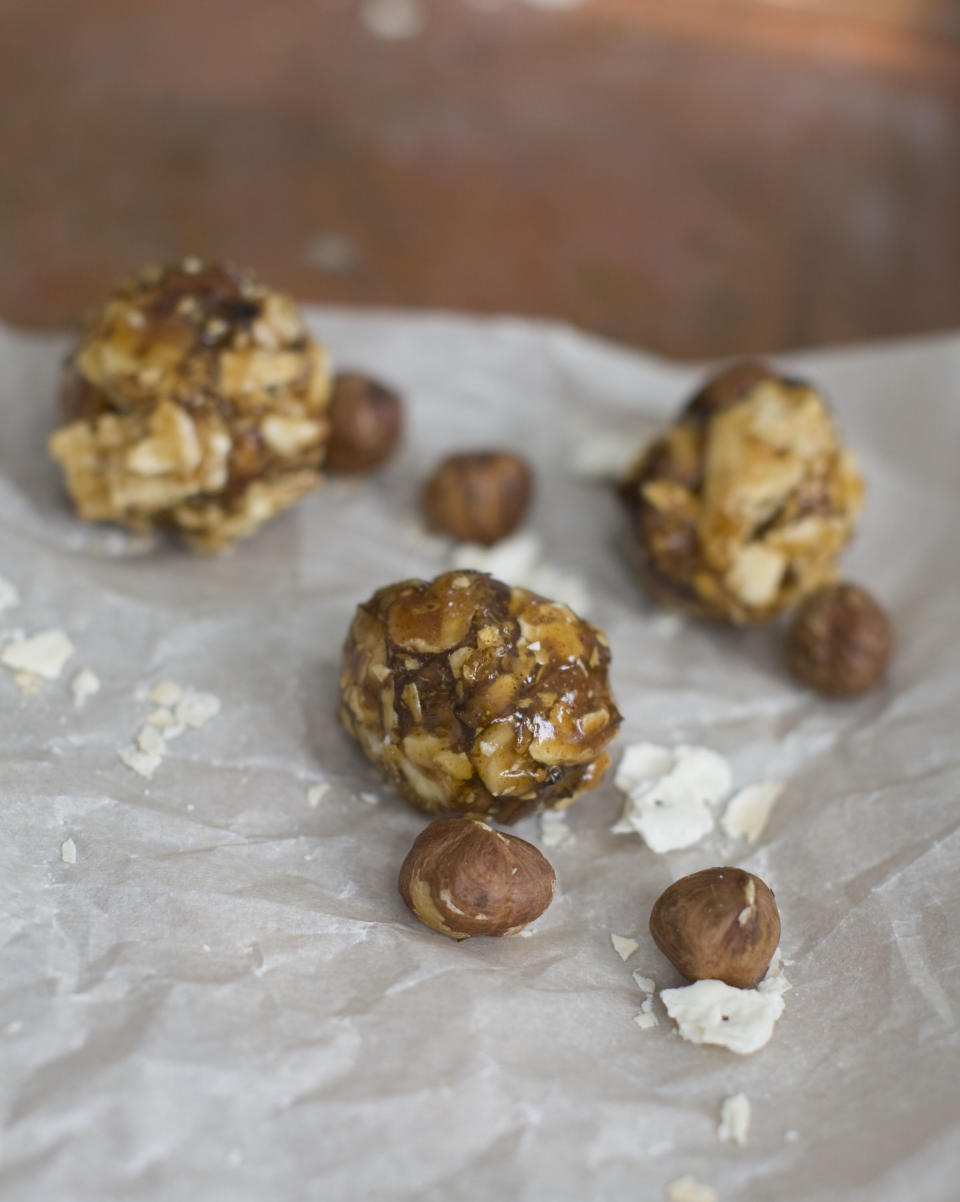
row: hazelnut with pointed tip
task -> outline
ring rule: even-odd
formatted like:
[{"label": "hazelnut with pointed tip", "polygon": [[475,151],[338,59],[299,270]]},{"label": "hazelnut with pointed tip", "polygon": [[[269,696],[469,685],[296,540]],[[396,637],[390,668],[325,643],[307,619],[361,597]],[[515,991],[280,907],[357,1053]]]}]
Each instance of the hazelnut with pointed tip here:
[{"label": "hazelnut with pointed tip", "polygon": [[803,683],[828,696],[839,698],[857,696],[874,686],[882,677],[888,661],[892,644],[891,624],[884,610],[864,588],[853,584],[841,583],[822,588],[805,600],[796,613],[786,634],[785,653],[787,665],[792,674]]},{"label": "hazelnut with pointed tip", "polygon": [[718,867],[701,871],[677,880],[663,892],[653,907],[650,919],[650,931],[659,948],[681,974],[690,980],[715,979],[738,988],[750,988],[763,977],[778,946],[780,935],[780,918],[773,892],[759,877],[736,867]]},{"label": "hazelnut with pointed tip", "polygon": [[439,464],[425,486],[422,501],[424,513],[430,526],[463,541],[491,545],[506,537],[518,527],[526,512],[532,492],[533,474],[529,465],[521,456],[505,451],[467,453],[449,456]]},{"label": "hazelnut with pointed tip", "polygon": [[360,373],[344,372],[334,378],[329,410],[330,430],[326,451],[326,467],[331,473],[350,474],[367,471],[380,465],[393,453],[401,435],[403,419],[403,405],[399,394],[377,381]]},{"label": "hazelnut with pointed tip", "polygon": [[453,817],[432,822],[416,839],[401,868],[398,889],[409,909],[421,921],[434,930],[459,941],[478,935],[498,936],[516,934],[545,911],[553,898],[556,882],[554,869],[536,847],[515,836],[502,833],[476,818]]}]

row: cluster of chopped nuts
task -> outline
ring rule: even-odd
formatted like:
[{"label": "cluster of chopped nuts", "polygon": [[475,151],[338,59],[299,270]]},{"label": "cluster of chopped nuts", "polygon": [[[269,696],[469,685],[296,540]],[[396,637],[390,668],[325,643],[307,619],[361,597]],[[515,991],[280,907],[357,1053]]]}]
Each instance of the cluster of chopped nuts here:
[{"label": "cluster of chopped nuts", "polygon": [[851,453],[841,445],[825,401],[809,383],[781,378],[760,364],[743,364],[717,377],[695,396],[672,426],[643,454],[620,488],[630,515],[641,577],[654,596],[693,615],[742,624],[763,620],[783,610],[834,577],[836,555],[850,538],[862,504],[863,483]]},{"label": "cluster of chopped nuts", "polygon": [[562,808],[600,781],[609,761],[604,749],[615,734],[621,720],[608,685],[609,650],[603,634],[562,605],[476,572],[456,570],[428,582],[413,579],[381,589],[358,608],[344,646],[341,675],[341,719],[368,757],[384,770],[407,801],[427,812],[474,814],[509,823],[543,808]]},{"label": "cluster of chopped nuts", "polygon": [[[79,517],[93,521],[113,521],[141,531],[161,527],[175,528],[192,548],[210,553],[225,550],[318,485],[330,433],[331,376],[327,351],[309,337],[293,299],[269,289],[250,273],[188,259],[164,269],[147,268],[119,287],[91,317],[66,364],[61,394],[61,424],[50,439],[50,453],[61,465]],[[335,457],[341,470],[357,470],[380,461],[391,450],[399,429],[399,401],[392,397],[388,434],[382,435],[375,455],[369,445],[384,411],[379,404],[373,417],[355,376],[337,382]]]}]

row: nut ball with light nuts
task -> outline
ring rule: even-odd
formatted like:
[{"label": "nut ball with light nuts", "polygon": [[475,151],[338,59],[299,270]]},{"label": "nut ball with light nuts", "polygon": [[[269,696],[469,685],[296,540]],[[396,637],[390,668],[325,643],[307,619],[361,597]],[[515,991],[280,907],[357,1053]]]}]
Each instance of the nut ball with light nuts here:
[{"label": "nut ball with light nuts", "polygon": [[477,818],[455,817],[435,821],[418,836],[400,869],[399,893],[413,914],[432,929],[460,941],[476,935],[501,936],[517,933],[546,911],[554,895],[556,880],[553,868],[536,847],[518,837],[499,832]]},{"label": "nut ball with light nuts", "polygon": [[529,465],[521,456],[505,451],[489,451],[452,455],[441,462],[427,482],[423,492],[422,505],[428,523],[432,528],[468,542],[491,545],[506,537],[518,527],[527,510],[533,486],[533,474]]},{"label": "nut ball with light nuts", "polygon": [[780,918],[773,892],[759,877],[736,867],[718,867],[704,870],[677,880],[663,892],[653,907],[650,919],[650,931],[657,945],[678,971],[689,980],[714,979],[739,988],[752,987],[763,977],[778,946],[780,935]]},{"label": "nut ball with light nuts", "polygon": [[608,684],[609,649],[603,633],[562,605],[475,571],[448,572],[431,581],[409,580],[382,588],[357,609],[343,648],[340,719],[368,757],[379,766],[412,805],[427,812],[483,815],[508,823],[544,808],[562,808],[599,782],[610,760],[605,750],[622,721]]},{"label": "nut ball with light nuts", "polygon": [[189,259],[164,268],[148,268],[120,287],[92,314],[66,364],[61,393],[61,424],[49,441],[50,452],[64,470],[68,490],[81,519],[120,523],[136,530],[174,528],[193,549],[221,552],[319,485],[328,430],[329,368],[327,352],[307,335],[294,300],[268,288],[248,272]]},{"label": "nut ball with light nuts", "polygon": [[330,432],[326,451],[326,466],[331,473],[349,474],[367,471],[380,465],[393,453],[401,434],[403,405],[399,395],[383,384],[362,374],[351,372],[337,374],[334,380],[329,409]]},{"label": "nut ball with light nuts", "polygon": [[671,426],[644,452],[619,489],[631,519],[632,547],[642,583],[655,598],[695,616],[742,624],[766,620],[833,578],[837,556],[852,534],[862,503],[863,483],[851,453],[842,445],[824,397],[809,383],[782,377],[761,363],[743,363],[714,377],[694,396]]},{"label": "nut ball with light nuts", "polygon": [[801,682],[831,697],[844,698],[859,695],[874,686],[884,674],[892,646],[891,624],[884,610],[865,589],[853,584],[844,583],[825,587],[806,599],[794,615],[785,637],[785,657],[789,670]]}]

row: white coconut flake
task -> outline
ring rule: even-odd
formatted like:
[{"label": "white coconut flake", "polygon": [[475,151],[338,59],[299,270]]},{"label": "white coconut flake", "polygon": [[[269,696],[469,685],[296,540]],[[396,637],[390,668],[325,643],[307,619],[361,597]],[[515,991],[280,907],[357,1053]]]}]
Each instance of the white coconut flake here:
[{"label": "white coconut flake", "polygon": [[639,942],[629,937],[611,933],[610,938],[614,949],[624,962],[636,951],[639,946]]},{"label": "white coconut flake", "polygon": [[685,987],[660,991],[660,996],[670,1016],[676,1022],[682,1037],[692,1043],[721,1045],[741,1055],[751,1054],[766,1045],[784,1008],[783,998],[779,992],[736,988],[717,980],[705,979]]},{"label": "white coconut flake", "polygon": [[789,1143],[795,1143],[799,1141],[800,1137],[799,1131],[795,1129],[790,1129],[784,1132],[784,1140]]},{"label": "white coconut flake", "polygon": [[379,797],[375,792],[369,791],[361,791],[359,795],[360,799],[364,802],[371,805],[375,805],[379,803]]},{"label": "white coconut flake", "polygon": [[89,668],[82,668],[74,677],[71,683],[71,690],[73,695],[74,705],[77,709],[83,708],[89,698],[99,693],[101,686],[100,678]]},{"label": "white coconut flake", "polygon": [[322,782],[310,786],[307,791],[307,797],[308,805],[312,808],[317,808],[323,799],[330,790],[332,786],[327,782]]},{"label": "white coconut flake", "polygon": [[740,1092],[725,1099],[722,1105],[720,1122],[718,1126],[718,1136],[721,1141],[744,1146],[747,1142],[751,1118],[751,1104],[746,1095]]},{"label": "white coconut flake", "polygon": [[633,1021],[640,1029],[650,1029],[660,1024],[657,1017],[652,1011],[642,1011],[634,1016]]},{"label": "white coconut flake", "polygon": [[549,849],[553,849],[563,845],[573,840],[573,834],[566,822],[564,813],[555,811],[545,811],[540,816],[539,820],[541,844]]},{"label": "white coconut flake", "polygon": [[580,477],[605,482],[619,481],[632,466],[648,441],[648,437],[637,438],[618,431],[603,430],[578,432],[574,444],[570,465],[573,474]]},{"label": "white coconut flake", "polygon": [[699,1182],[692,1176],[684,1176],[668,1184],[666,1188],[666,1195],[669,1202],[718,1202],[717,1195],[713,1189]]},{"label": "white coconut flake", "polygon": [[682,745],[672,749],[648,743],[629,745],[621,759],[614,783],[628,797],[621,819],[613,828],[614,833],[638,833],[655,853],[660,853],[691,846],[713,830],[715,822],[713,808],[730,792],[731,772],[726,759],[708,748]]},{"label": "white coconut flake", "polygon": [[118,750],[118,757],[126,766],[146,779],[150,779],[161,763],[162,757],[158,755],[147,753],[141,750],[136,746],[132,745]]},{"label": "white coconut flake", "polygon": [[0,576],[0,612],[14,607],[18,605],[20,601],[20,596],[16,587],[9,581]]},{"label": "white coconut flake", "polygon": [[784,783],[771,781],[752,784],[740,789],[730,800],[721,821],[722,828],[729,837],[744,838],[751,844],[756,843],[766,826],[773,808],[785,789]]},{"label": "white coconut flake", "polygon": [[73,865],[77,863],[77,847],[72,837],[69,837],[61,843],[60,850],[60,858],[63,863]]},{"label": "white coconut flake", "polygon": [[773,993],[781,997],[793,987],[785,976],[783,970],[783,960],[779,946],[774,953],[766,973],[757,986],[758,991],[765,993]]},{"label": "white coconut flake", "polygon": [[634,971],[632,975],[634,980],[637,985],[644,993],[653,994],[657,988],[653,978],[641,975],[638,971]]},{"label": "white coconut flake", "polygon": [[157,727],[148,723],[142,728],[137,737],[137,745],[142,752],[153,756],[162,757],[166,751],[166,746],[163,735]]},{"label": "white coconut flake", "polygon": [[0,662],[16,671],[23,671],[47,680],[54,680],[59,677],[65,664],[76,651],[63,629],[51,629],[27,638],[18,639],[6,644],[0,652]]},{"label": "white coconut flake", "polygon": [[217,716],[221,709],[221,703],[217,695],[186,689],[173,712],[177,722],[192,728],[200,728]]},{"label": "white coconut flake", "polygon": [[178,684],[170,680],[166,680],[159,683],[150,691],[144,695],[142,693],[138,694],[138,699],[149,700],[157,706],[169,708],[177,705],[183,695],[183,688]]}]

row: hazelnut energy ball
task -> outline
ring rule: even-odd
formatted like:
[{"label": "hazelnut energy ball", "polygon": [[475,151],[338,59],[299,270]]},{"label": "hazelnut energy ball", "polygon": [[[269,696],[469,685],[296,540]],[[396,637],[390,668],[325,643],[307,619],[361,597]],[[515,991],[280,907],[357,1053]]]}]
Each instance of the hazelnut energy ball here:
[{"label": "hazelnut energy ball", "polygon": [[357,610],[344,646],[341,675],[341,720],[369,758],[383,769],[404,797],[416,807],[429,812],[479,815],[509,823],[543,808],[561,809],[600,780],[610,760],[605,751],[621,720],[608,685],[609,649],[604,635],[565,606],[473,571],[452,571],[429,582],[409,580],[380,589]]},{"label": "hazelnut energy ball", "polygon": [[842,446],[826,402],[809,383],[781,378],[762,364],[743,363],[717,376],[698,392],[677,419],[641,456],[620,489],[629,512],[641,578],[655,598],[697,616],[745,624],[770,618],[833,578],[837,556],[851,536],[862,505],[863,483],[852,454]]},{"label": "hazelnut energy ball", "polygon": [[66,364],[61,396],[61,426],[50,438],[50,452],[64,469],[67,486],[80,518],[116,522],[138,530],[174,527],[195,550],[221,552],[318,485],[328,431],[327,410],[331,384],[327,352],[307,335],[294,301],[238,270],[187,259],[164,269],[149,268],[118,288],[90,318]]}]

